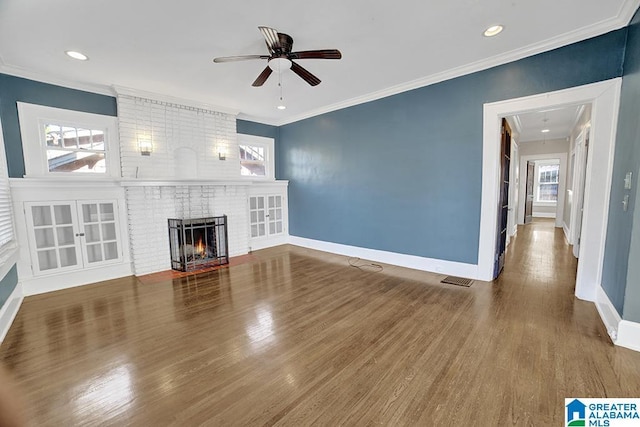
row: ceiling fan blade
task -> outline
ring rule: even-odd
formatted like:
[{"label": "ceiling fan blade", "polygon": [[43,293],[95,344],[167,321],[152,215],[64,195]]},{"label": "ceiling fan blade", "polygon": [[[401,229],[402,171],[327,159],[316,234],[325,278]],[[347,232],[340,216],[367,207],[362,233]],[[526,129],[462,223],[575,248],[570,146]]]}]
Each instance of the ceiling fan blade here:
[{"label": "ceiling fan blade", "polygon": [[268,65],[252,84],[252,86],[257,87],[262,86],[270,75],[271,75],[272,71],[272,70]]},{"label": "ceiling fan blade", "polygon": [[218,57],[213,59],[214,64],[215,63],[219,63],[239,61],[247,60],[260,59],[267,59],[270,57],[267,55],[240,55],[242,56],[238,56]]},{"label": "ceiling fan blade", "polygon": [[293,52],[289,55],[290,59],[341,59],[342,57],[341,52],[336,49],[325,49],[321,50],[313,50],[305,51]]},{"label": "ceiling fan blade", "polygon": [[307,70],[296,63],[292,61],[291,70],[312,86],[318,85],[322,81]]},{"label": "ceiling fan blade", "polygon": [[257,27],[262,33],[270,53],[274,53],[276,50],[281,48],[278,33],[275,29],[268,27],[262,26]]}]

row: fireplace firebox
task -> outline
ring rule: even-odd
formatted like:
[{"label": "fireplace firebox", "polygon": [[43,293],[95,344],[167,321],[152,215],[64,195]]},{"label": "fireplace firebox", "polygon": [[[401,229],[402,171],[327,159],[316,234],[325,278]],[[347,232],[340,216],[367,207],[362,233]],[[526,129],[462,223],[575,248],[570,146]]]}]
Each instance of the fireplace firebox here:
[{"label": "fireplace firebox", "polygon": [[169,235],[172,269],[186,272],[213,266],[229,264],[228,248],[227,215],[215,217],[192,219],[168,219]]}]

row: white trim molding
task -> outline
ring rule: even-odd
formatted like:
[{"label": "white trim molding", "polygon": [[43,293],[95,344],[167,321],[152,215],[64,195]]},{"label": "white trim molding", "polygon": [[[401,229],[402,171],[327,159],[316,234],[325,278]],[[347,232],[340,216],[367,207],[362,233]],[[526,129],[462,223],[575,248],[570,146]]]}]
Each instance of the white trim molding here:
[{"label": "white trim molding", "polygon": [[607,330],[607,332],[613,343],[617,342],[619,325],[622,320],[620,316],[606,294],[602,287],[598,286],[595,304],[601,319]]},{"label": "white trim molding", "polygon": [[640,352],[640,323],[623,320],[619,323],[618,332],[618,336],[615,344],[633,350]]},{"label": "white trim molding", "polygon": [[502,117],[525,112],[529,112],[551,107],[591,103],[593,107],[592,114],[592,142],[587,165],[584,208],[583,233],[579,259],[575,293],[578,298],[595,302],[598,287],[601,281],[613,166],[613,157],[620,99],[621,77],[591,84],[543,94],[485,104],[483,118],[483,146],[482,191],[479,246],[478,251],[478,279],[490,281],[493,277],[494,252],[496,240],[499,158],[500,125]]},{"label": "white trim molding", "polygon": [[24,298],[22,287],[21,283],[18,283],[3,306],[0,309],[0,344],[4,340],[18,312]]},{"label": "white trim molding", "polygon": [[512,62],[604,34],[627,26],[640,5],[640,0],[630,0],[625,2],[616,16],[585,27],[520,48],[478,61],[387,88],[359,97],[352,98],[344,101],[310,111],[278,121],[266,121],[259,118],[241,114],[239,118],[254,120],[273,125],[281,126],[330,112],[361,104],[434,84]]},{"label": "white trim molding", "polygon": [[597,298],[595,304],[602,321],[604,324],[610,337],[615,345],[631,349],[640,352],[640,323],[624,320],[620,316],[605,292],[602,287],[598,287],[597,294]]},{"label": "white trim molding", "polygon": [[360,258],[407,268],[424,271],[447,275],[452,275],[474,279],[477,277],[477,265],[429,258],[353,246],[305,238],[294,236],[290,236],[289,243],[298,246],[341,255]]}]

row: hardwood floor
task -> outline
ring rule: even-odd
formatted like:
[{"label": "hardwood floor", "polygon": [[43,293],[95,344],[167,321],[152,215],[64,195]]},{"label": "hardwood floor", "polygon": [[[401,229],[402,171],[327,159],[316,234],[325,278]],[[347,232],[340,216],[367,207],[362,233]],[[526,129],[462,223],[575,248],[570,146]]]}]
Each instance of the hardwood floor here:
[{"label": "hardwood floor", "polygon": [[256,252],[243,263],[228,268],[171,280],[163,276],[133,277],[26,298],[11,329],[0,349],[0,359],[15,377],[36,425],[311,425],[560,425],[564,419],[564,397],[640,397],[640,353],[612,345],[593,305],[573,297],[576,264],[561,234],[548,220],[521,227],[508,252],[505,271],[495,283],[476,282],[469,288],[438,283],[443,276],[388,266],[382,271],[372,267],[350,268],[347,258],[286,245]]}]

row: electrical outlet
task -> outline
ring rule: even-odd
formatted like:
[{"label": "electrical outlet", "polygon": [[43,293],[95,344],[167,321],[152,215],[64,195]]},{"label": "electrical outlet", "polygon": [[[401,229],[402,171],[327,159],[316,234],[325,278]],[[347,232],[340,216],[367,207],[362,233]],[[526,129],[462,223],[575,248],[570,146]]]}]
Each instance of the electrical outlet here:
[{"label": "electrical outlet", "polygon": [[629,197],[629,195],[625,195],[623,198],[622,205],[623,203],[623,211],[625,211],[625,213],[628,209]]}]

